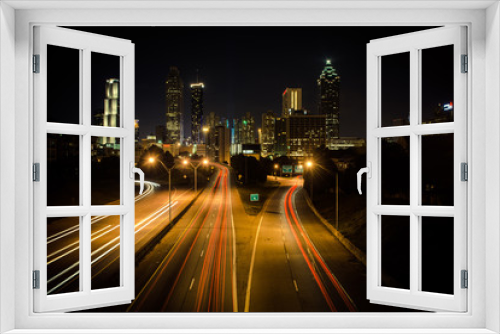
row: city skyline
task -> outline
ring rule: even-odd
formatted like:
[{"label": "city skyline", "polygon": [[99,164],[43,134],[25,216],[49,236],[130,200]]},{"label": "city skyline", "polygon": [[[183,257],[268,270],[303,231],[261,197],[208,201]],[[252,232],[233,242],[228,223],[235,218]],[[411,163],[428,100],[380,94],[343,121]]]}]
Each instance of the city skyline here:
[{"label": "city skyline", "polygon": [[[136,118],[140,120],[140,136],[144,137],[154,132],[157,125],[166,123],[165,106],[165,84],[170,66],[177,66],[185,84],[184,95],[185,106],[184,131],[186,138],[190,132],[190,98],[189,85],[199,80],[205,84],[204,95],[204,114],[212,112],[227,119],[240,118],[249,111],[256,120],[256,127],[261,127],[261,115],[270,109],[278,115],[282,107],[282,94],[286,87],[302,87],[303,108],[317,114],[318,94],[317,82],[327,59],[331,59],[334,67],[342,75],[342,88],[340,92],[342,128],[340,136],[364,137],[366,129],[365,117],[366,109],[366,45],[370,40],[424,29],[419,27],[233,27],[229,29],[224,27],[70,27],[77,29],[131,40],[136,46]],[[291,45],[292,38],[296,47],[292,52],[282,45]],[[102,104],[92,101],[92,110],[102,108]],[[187,43],[193,36],[197,36],[196,43]],[[105,77],[106,68],[98,74]]]}]

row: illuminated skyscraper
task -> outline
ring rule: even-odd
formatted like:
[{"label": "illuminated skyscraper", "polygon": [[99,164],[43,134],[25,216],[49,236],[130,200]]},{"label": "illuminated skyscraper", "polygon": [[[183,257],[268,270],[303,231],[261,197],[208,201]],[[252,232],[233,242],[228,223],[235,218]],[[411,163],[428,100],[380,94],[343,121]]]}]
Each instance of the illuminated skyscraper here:
[{"label": "illuminated skyscraper", "polygon": [[276,116],[272,110],[268,110],[267,112],[262,114],[262,132],[261,151],[263,156],[273,155],[274,142],[275,138],[274,133],[275,135],[275,124]]},{"label": "illuminated skyscraper", "polygon": [[[110,78],[106,80],[105,87],[104,113],[103,116],[103,126],[108,127],[119,127],[120,125],[119,115],[120,83],[119,79]],[[111,137],[109,138],[103,138],[103,144],[115,144],[117,138]]]},{"label": "illuminated skyscraper", "polygon": [[294,114],[295,111],[302,110],[302,88],[286,88],[283,93],[282,102],[282,117]]},{"label": "illuminated skyscraper", "polygon": [[339,138],[339,89],[340,77],[337,73],[336,69],[333,68],[330,60],[326,60],[326,65],[321,74],[318,80],[318,84],[320,92],[320,98],[319,111],[320,115],[326,115],[326,142],[328,148],[332,149],[333,139]]},{"label": "illuminated skyscraper", "polygon": [[166,102],[167,106],[166,113],[166,127],[165,144],[174,144],[181,143],[184,138],[183,122],[184,118],[183,89],[184,89],[183,82],[180,76],[180,73],[177,67],[173,66],[170,68],[166,83]]},{"label": "illuminated skyscraper", "polygon": [[196,83],[190,85],[191,89],[191,135],[193,144],[201,144],[203,140],[202,130],[203,118],[203,95],[204,83]]}]

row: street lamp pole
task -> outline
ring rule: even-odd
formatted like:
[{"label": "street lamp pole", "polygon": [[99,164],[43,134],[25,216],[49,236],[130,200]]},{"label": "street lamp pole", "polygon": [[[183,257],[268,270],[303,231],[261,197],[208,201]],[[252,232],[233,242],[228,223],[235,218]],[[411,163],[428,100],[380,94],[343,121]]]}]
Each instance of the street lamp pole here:
[{"label": "street lamp pole", "polygon": [[313,204],[313,186],[314,184],[312,171],[313,163],[312,161],[308,161],[307,160],[306,165],[310,174],[310,195],[311,201]]},{"label": "street lamp pole", "polygon": [[[203,162],[201,162],[197,164],[196,165],[191,162],[189,162],[190,165],[194,170],[194,179],[195,195],[197,192],[197,170],[203,163],[203,165],[207,165],[208,163],[208,159],[204,159]],[[185,159],[183,162],[184,165],[188,165],[188,161]]]}]

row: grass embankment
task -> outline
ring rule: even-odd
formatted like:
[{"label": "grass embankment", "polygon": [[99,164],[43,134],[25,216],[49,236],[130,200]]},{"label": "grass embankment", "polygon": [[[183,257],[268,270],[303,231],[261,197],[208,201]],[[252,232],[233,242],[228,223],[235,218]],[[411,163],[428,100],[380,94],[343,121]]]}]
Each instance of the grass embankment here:
[{"label": "grass embankment", "polygon": [[[264,183],[259,183],[248,185],[237,185],[237,188],[244,207],[246,213],[253,216],[258,215],[261,211],[265,202],[276,188],[279,187],[279,182],[275,181],[268,181]],[[259,194],[259,201],[254,202],[250,201],[250,194]]]},{"label": "grass embankment", "polygon": [[[339,226],[338,230],[357,247],[362,251],[366,253],[366,197],[355,194],[343,194],[341,193],[339,197]],[[315,195],[314,204],[319,213],[333,226],[336,227],[336,220],[335,195],[327,194],[320,196]]]}]

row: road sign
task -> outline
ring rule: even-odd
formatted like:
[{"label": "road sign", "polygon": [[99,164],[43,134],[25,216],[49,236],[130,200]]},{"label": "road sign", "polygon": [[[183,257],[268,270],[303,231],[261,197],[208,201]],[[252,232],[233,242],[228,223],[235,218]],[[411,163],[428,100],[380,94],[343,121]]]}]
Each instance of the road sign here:
[{"label": "road sign", "polygon": [[282,173],[289,174],[291,174],[293,169],[293,166],[291,165],[283,165],[282,168]]},{"label": "road sign", "polygon": [[303,165],[295,165],[295,173],[300,174],[304,173],[303,172]]},{"label": "road sign", "polygon": [[250,197],[250,201],[259,201],[259,194],[251,194]]}]

